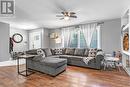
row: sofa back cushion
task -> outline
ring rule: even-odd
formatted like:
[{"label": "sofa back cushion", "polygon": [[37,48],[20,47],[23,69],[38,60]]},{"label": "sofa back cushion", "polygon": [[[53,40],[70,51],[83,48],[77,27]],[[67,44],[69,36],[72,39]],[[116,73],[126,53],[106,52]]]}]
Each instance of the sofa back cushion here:
[{"label": "sofa back cushion", "polygon": [[46,49],[42,49],[45,53],[46,57],[53,55],[52,54],[51,49],[47,48]]},{"label": "sofa back cushion", "polygon": [[33,55],[37,55],[37,49],[34,49],[26,51],[27,54]]},{"label": "sofa back cushion", "polygon": [[97,52],[97,49],[95,48],[91,48],[90,50],[89,48],[89,52],[88,57],[95,57]]},{"label": "sofa back cushion", "polygon": [[52,55],[55,55],[55,49],[53,47],[51,50]]},{"label": "sofa back cushion", "polygon": [[62,48],[62,54],[65,55],[66,49],[68,48]]},{"label": "sofa back cushion", "polygon": [[75,49],[73,48],[66,48],[65,53],[67,55],[74,55],[74,53]]},{"label": "sofa back cushion", "polygon": [[89,49],[87,47],[84,52],[84,56],[87,57],[88,57],[89,51]]},{"label": "sofa back cushion", "polygon": [[84,54],[85,49],[82,49],[76,48],[74,54],[74,55],[79,56],[83,56]]}]

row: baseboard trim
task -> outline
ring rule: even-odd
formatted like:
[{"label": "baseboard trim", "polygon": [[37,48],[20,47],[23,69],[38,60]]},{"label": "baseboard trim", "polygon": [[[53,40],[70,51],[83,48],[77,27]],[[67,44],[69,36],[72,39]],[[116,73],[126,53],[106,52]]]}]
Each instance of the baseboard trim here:
[{"label": "baseboard trim", "polygon": [[[0,67],[5,66],[12,66],[17,65],[17,60],[8,60],[10,61],[6,61],[0,62]],[[25,64],[25,60],[24,59],[20,59],[20,65]]]}]

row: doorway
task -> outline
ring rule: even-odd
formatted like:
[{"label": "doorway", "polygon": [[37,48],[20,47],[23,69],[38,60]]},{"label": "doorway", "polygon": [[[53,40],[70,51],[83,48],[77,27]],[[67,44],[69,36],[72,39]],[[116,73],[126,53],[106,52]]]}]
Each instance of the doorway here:
[{"label": "doorway", "polygon": [[36,49],[41,48],[41,34],[42,36],[41,31],[36,31],[34,32],[30,32],[29,35],[29,49]]}]

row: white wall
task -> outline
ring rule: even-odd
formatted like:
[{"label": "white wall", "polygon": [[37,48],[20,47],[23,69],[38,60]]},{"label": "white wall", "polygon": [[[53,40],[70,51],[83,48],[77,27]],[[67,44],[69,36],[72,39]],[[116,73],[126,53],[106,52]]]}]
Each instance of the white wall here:
[{"label": "white wall", "polygon": [[42,42],[42,48],[49,48],[50,47],[49,38],[49,30],[48,29],[44,29]]},{"label": "white wall", "polygon": [[121,19],[120,18],[116,19],[108,20],[104,21],[104,23],[101,27],[101,48],[107,53],[112,53],[114,51],[121,50],[121,41],[120,37],[121,33]]},{"label": "white wall", "polygon": [[[20,52],[28,50],[28,31],[27,30],[23,30],[14,28],[10,28],[10,37],[14,36],[13,35],[13,34],[18,33],[22,35],[23,37],[23,41],[20,43],[14,43],[14,52]],[[27,43],[26,44],[26,42],[27,42]]]},{"label": "white wall", "polygon": [[[54,39],[49,38],[50,46],[50,48],[61,48],[62,46],[62,44],[60,43],[56,43]],[[60,38],[62,33],[60,29],[50,29],[49,31],[49,35],[52,33],[58,33],[60,36]]]},{"label": "white wall", "polygon": [[0,22],[0,61],[5,61],[9,60],[10,57],[9,52],[9,26],[10,28],[9,24],[4,23]]}]

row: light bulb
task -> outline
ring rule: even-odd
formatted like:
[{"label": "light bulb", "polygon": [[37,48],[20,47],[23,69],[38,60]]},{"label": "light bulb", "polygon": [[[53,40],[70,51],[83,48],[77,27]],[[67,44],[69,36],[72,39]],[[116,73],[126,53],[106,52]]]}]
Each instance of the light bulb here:
[{"label": "light bulb", "polygon": [[69,17],[67,16],[64,17],[65,20],[69,20]]}]

